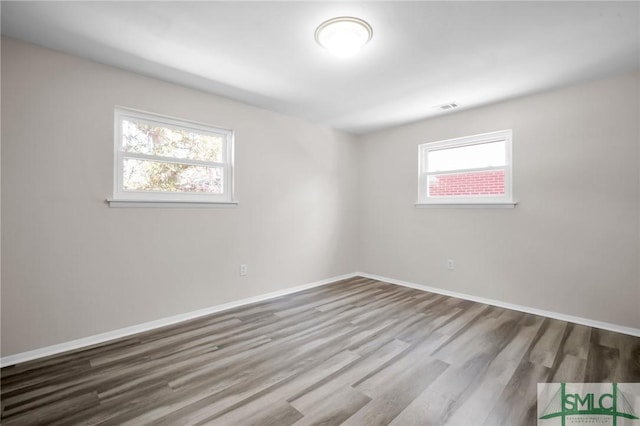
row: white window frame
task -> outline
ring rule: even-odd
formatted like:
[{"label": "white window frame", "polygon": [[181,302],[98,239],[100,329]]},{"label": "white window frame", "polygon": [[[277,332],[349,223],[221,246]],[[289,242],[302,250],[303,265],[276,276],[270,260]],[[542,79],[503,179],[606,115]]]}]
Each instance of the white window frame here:
[{"label": "white window frame", "polygon": [[[419,182],[417,207],[494,207],[513,208],[516,204],[513,198],[512,167],[512,129],[499,131],[427,143],[419,145]],[[505,194],[500,196],[483,195],[471,196],[459,196],[433,197],[428,196],[428,180],[430,175],[455,174],[498,170],[503,168],[505,172]],[[445,149],[490,143],[505,141],[505,157],[506,162],[505,166],[467,169],[459,169],[443,172],[428,172],[428,161],[430,152]]]},{"label": "white window frame", "polygon": [[[114,167],[113,198],[108,200],[110,207],[182,207],[187,206],[202,207],[224,205],[236,205],[233,194],[234,131],[205,124],[117,106],[114,110]],[[203,165],[223,168],[223,193],[219,194],[158,191],[125,191],[123,183],[124,169],[124,157],[183,164]],[[127,119],[134,121],[195,132],[195,133],[221,136],[223,141],[221,162],[187,159],[123,152],[122,122]]]}]

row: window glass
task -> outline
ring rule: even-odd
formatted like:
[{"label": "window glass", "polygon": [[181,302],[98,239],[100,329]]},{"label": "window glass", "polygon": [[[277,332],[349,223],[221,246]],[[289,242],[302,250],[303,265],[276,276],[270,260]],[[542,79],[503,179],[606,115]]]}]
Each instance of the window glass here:
[{"label": "window glass", "polygon": [[233,132],[229,130],[154,114],[120,108],[115,109],[115,137],[114,200],[118,201],[171,202],[217,202],[226,203],[233,202],[232,186],[233,180]]},{"label": "window glass", "polygon": [[418,204],[469,204],[512,203],[512,174],[511,153],[512,133],[510,129],[496,132],[423,144],[419,146],[420,163]]},{"label": "window glass", "polygon": [[495,142],[440,149],[429,151],[428,158],[428,171],[431,172],[456,170],[503,166],[505,165],[505,141],[497,141]]}]

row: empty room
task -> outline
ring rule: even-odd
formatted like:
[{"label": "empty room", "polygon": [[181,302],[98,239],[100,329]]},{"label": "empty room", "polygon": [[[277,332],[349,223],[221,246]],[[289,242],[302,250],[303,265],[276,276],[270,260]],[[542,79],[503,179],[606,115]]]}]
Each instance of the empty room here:
[{"label": "empty room", "polygon": [[640,426],[640,2],[274,1],[1,1],[1,279],[0,424],[5,425],[150,425],[559,426],[583,424]]}]

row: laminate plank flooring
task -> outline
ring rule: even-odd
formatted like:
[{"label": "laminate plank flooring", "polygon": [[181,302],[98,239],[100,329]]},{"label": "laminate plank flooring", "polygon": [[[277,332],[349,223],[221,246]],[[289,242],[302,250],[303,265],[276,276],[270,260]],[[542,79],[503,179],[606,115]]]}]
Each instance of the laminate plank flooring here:
[{"label": "laminate plank flooring", "polygon": [[356,277],[351,279],[238,308],[80,350],[8,367],[1,369],[1,421],[3,425],[297,425],[536,425],[536,385],[540,382],[640,382],[640,338]]}]

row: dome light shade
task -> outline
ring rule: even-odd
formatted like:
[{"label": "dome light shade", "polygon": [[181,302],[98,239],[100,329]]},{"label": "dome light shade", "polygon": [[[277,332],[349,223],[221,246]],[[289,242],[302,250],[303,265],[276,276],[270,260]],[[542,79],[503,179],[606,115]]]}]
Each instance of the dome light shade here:
[{"label": "dome light shade", "polygon": [[315,32],[315,38],[318,44],[325,48],[331,53],[336,56],[342,58],[350,57],[356,53],[367,43],[371,40],[373,32],[371,27],[368,23],[361,19],[353,17],[337,17],[326,21],[319,25]]}]

